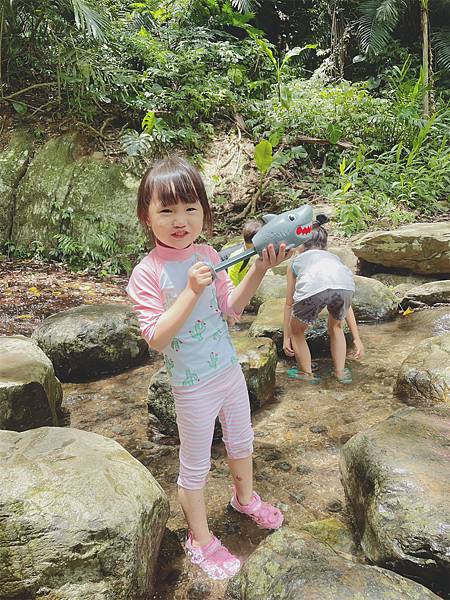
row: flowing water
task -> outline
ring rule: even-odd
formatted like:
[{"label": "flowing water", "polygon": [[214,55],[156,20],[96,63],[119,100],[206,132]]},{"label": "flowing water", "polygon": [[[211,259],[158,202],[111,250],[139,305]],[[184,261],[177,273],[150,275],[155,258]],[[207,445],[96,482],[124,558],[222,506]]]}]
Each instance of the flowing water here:
[{"label": "flowing water", "polygon": [[[254,415],[255,444],[254,461],[256,488],[263,498],[274,502],[285,512],[285,523],[295,529],[311,521],[335,516],[345,522],[349,522],[338,466],[340,448],[352,436],[388,416],[403,406],[393,394],[393,384],[402,361],[425,338],[450,332],[450,310],[447,306],[419,312],[384,323],[359,326],[366,353],[362,361],[350,361],[354,383],[346,386],[338,383],[331,375],[330,359],[317,360],[317,368],[323,379],[319,386],[288,380],[286,371],[293,362],[280,359],[277,368],[276,391],[274,399]],[[180,542],[186,534],[185,522],[175,494],[178,464],[176,440],[160,434],[153,424],[149,425],[146,400],[149,378],[163,365],[160,359],[152,363],[109,378],[84,383],[64,384],[65,404],[71,412],[71,426],[95,432],[115,439],[148,468],[164,489],[170,500],[171,511],[161,551],[154,600],[221,599],[227,583],[210,581],[187,563],[182,551]],[[233,552],[245,559],[268,534],[244,517],[227,510],[231,489],[223,445],[219,443],[212,448],[212,465],[206,495],[211,528]],[[247,317],[239,335],[244,335],[252,317]]]}]

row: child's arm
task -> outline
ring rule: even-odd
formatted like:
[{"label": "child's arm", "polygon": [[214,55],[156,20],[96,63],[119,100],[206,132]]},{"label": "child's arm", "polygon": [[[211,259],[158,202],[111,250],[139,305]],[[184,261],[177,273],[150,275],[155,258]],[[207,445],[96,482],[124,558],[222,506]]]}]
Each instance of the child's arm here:
[{"label": "child's arm", "polygon": [[164,310],[156,277],[151,273],[146,272],[138,268],[130,280],[127,290],[138,318],[142,334],[151,348],[161,352],[171,342],[193,310],[203,290],[212,283],[211,270],[203,263],[196,263],[189,269],[187,285],[170,308]]},{"label": "child's arm", "polygon": [[236,313],[241,314],[255,293],[268,269],[276,266],[291,256],[291,252],[286,253],[286,244],[280,244],[278,255],[275,252],[273,244],[271,244],[262,252],[262,256],[255,261],[240,284],[234,289],[230,297],[230,303]]},{"label": "child's arm", "polygon": [[284,311],[283,334],[283,350],[287,356],[294,356],[294,352],[292,346],[290,328],[290,322],[293,303],[293,295],[295,287],[296,279],[291,267],[288,267],[287,274],[287,285],[285,306]]},{"label": "child's arm", "polygon": [[154,333],[153,337],[148,344],[156,350],[161,351],[171,342],[193,310],[200,296],[205,288],[212,283],[212,276],[209,267],[200,262],[193,265],[188,271],[188,281],[186,287],[181,293],[176,300],[159,318]]},{"label": "child's arm", "polygon": [[346,321],[352,335],[355,348],[355,352],[354,357],[357,359],[361,358],[364,354],[364,347],[359,335],[359,331],[357,325],[355,317],[354,312],[351,306],[350,307],[347,314]]}]

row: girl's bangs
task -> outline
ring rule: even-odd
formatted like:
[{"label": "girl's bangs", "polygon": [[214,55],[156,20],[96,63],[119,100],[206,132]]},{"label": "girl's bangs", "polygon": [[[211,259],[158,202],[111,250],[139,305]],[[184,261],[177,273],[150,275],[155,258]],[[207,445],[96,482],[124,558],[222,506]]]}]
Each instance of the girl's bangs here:
[{"label": "girl's bangs", "polygon": [[154,183],[153,195],[160,201],[161,205],[165,207],[174,205],[180,202],[191,204],[201,200],[195,184],[187,174],[181,173],[177,173],[175,177],[167,178],[158,178]]}]

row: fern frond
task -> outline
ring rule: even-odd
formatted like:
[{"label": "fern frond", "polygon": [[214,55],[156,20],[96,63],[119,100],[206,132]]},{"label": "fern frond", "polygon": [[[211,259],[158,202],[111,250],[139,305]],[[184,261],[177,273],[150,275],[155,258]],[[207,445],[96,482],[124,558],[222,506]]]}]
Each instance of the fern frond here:
[{"label": "fern frond", "polygon": [[[91,37],[98,40],[104,40],[104,30],[106,27],[106,19],[88,3],[84,0],[70,0],[71,7],[73,14],[76,27],[85,32]],[[67,0],[63,1],[67,5]]]},{"label": "fern frond", "polygon": [[231,0],[232,7],[242,13],[247,13],[251,12],[254,8],[259,6],[259,1],[257,0]]},{"label": "fern frond", "polygon": [[437,65],[446,71],[450,71],[450,31],[441,30],[436,32],[432,35],[432,47],[433,45]]},{"label": "fern frond", "polygon": [[399,20],[401,12],[406,6],[405,0],[365,0],[359,7],[360,16],[358,20],[358,34],[360,39],[361,49],[366,53],[370,51],[376,54],[385,48],[391,38],[391,34]]}]

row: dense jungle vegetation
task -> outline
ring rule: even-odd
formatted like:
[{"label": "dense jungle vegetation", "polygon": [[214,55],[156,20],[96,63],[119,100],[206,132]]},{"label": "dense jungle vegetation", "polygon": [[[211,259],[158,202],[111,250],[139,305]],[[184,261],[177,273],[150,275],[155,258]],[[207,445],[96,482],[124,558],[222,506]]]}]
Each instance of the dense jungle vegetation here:
[{"label": "dense jungle vegetation", "polygon": [[[108,155],[124,162],[137,174],[156,157],[175,149],[188,155],[201,165],[208,142],[231,125],[254,144],[253,164],[259,178],[258,193],[240,215],[261,211],[261,197],[281,210],[290,203],[309,200],[291,181],[309,181],[315,194],[334,204],[341,231],[348,236],[372,227],[436,218],[449,210],[450,178],[450,148],[448,142],[450,119],[450,0],[201,0],[0,0],[0,101],[3,127],[6,121],[31,125],[38,136],[44,138],[67,122],[81,129],[98,143],[114,149]],[[85,265],[101,264],[106,254],[116,251],[114,234],[106,226],[100,248],[86,255]],[[70,259],[70,246],[62,258]]]}]

